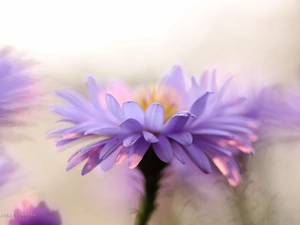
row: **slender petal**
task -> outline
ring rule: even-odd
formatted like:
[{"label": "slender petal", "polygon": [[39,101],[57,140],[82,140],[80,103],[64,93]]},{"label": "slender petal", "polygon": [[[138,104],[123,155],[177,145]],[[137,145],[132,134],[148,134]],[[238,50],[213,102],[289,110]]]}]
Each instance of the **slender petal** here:
[{"label": "slender petal", "polygon": [[158,131],[163,127],[164,119],[164,109],[162,105],[158,103],[152,103],[147,109],[145,115],[145,124],[150,130],[154,131]]},{"label": "slender petal", "polygon": [[144,122],[144,113],[142,109],[137,103],[132,101],[128,101],[128,102],[123,103],[122,108],[125,118],[126,119],[132,118],[136,120],[141,124],[145,123]]},{"label": "slender petal", "polygon": [[131,148],[129,152],[128,162],[129,168],[131,168],[132,169],[136,167],[142,159],[148,149],[150,145],[150,144],[141,138],[131,147]]},{"label": "slender petal", "polygon": [[210,163],[207,156],[205,154],[200,148],[194,145],[190,145],[192,146],[185,147],[185,149],[187,153],[190,157],[193,162],[205,173],[211,173],[211,168]]},{"label": "slender petal", "polygon": [[164,162],[170,162],[172,160],[173,156],[172,146],[171,145],[169,141],[165,136],[162,135],[158,137],[159,141],[159,142],[153,144],[154,150],[157,156]]}]

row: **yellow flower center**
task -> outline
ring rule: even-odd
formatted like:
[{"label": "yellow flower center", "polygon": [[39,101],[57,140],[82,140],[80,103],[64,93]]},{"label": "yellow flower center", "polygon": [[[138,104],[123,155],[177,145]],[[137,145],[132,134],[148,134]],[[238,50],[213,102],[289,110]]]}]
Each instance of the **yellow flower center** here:
[{"label": "yellow flower center", "polygon": [[141,107],[145,112],[147,108],[150,104],[157,102],[161,104],[164,108],[164,120],[165,122],[170,118],[176,113],[178,112],[180,103],[182,99],[180,95],[173,89],[169,87],[163,86],[158,86],[160,87],[156,87],[144,88],[136,95],[135,100]]}]

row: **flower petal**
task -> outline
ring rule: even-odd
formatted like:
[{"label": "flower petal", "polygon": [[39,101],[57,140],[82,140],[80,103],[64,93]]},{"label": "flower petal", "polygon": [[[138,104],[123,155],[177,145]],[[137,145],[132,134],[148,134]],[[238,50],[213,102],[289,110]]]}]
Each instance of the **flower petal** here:
[{"label": "flower petal", "polygon": [[148,142],[151,143],[155,143],[159,141],[156,136],[151,133],[146,131],[142,131],[144,139]]},{"label": "flower petal", "polygon": [[144,140],[145,139],[140,138],[131,148],[129,152],[128,163],[129,168],[133,169],[134,168],[139,164],[149,147],[150,145],[149,143]]},{"label": "flower petal", "polygon": [[144,112],[140,106],[140,105],[133,101],[130,101],[123,103],[122,108],[125,119],[127,119],[131,118],[136,120],[141,124],[143,124],[144,120]]},{"label": "flower petal", "polygon": [[124,128],[133,132],[142,131],[143,129],[142,125],[136,120],[131,118],[130,118],[126,120],[119,126],[123,128]]},{"label": "flower petal", "polygon": [[185,80],[183,75],[182,68],[181,67],[177,65],[178,66],[174,66],[170,72],[163,80],[161,84],[162,85],[166,85],[166,86],[174,88],[179,93],[185,93]]},{"label": "flower petal", "polygon": [[82,177],[83,176],[90,172],[91,171],[100,164],[101,160],[99,158],[99,152],[94,152],[89,158],[85,164],[81,172]]},{"label": "flower petal", "polygon": [[[103,171],[109,171],[115,164],[116,158],[118,154],[118,150],[115,151],[106,158],[100,162],[100,166]],[[118,147],[121,148],[123,147]]]},{"label": "flower petal", "polygon": [[173,156],[172,146],[171,145],[169,141],[164,135],[160,135],[159,138],[158,136],[159,142],[153,144],[153,147],[155,152],[158,157],[159,158],[164,162],[170,162],[172,160]]},{"label": "flower petal", "polygon": [[105,91],[100,87],[99,87],[93,77],[89,76],[88,75],[87,82],[87,87],[89,91],[89,97],[92,104],[97,110],[102,110],[102,108],[99,101],[99,93]]},{"label": "flower petal", "polygon": [[109,140],[108,141],[103,148],[99,155],[99,159],[103,160],[104,159],[108,156],[114,151],[122,144],[123,140],[123,136],[119,135],[115,137],[114,137]]},{"label": "flower petal", "polygon": [[224,136],[230,138],[235,138],[235,135],[230,132],[214,129],[204,128],[206,129],[193,129],[192,133],[194,134],[201,135],[207,135]]},{"label": "flower petal", "polygon": [[214,163],[216,165],[223,175],[227,177],[229,183],[233,186],[237,186],[241,181],[241,174],[240,176],[241,170],[240,166],[237,162],[233,157],[224,157],[217,155],[213,156],[212,155],[212,160]]},{"label": "flower petal", "polygon": [[127,137],[123,140],[123,146],[128,147],[132,146],[142,135],[141,133],[137,133],[139,134],[134,134]]},{"label": "flower petal", "polygon": [[113,127],[97,128],[92,128],[87,130],[84,134],[85,135],[95,134],[100,135],[114,135],[124,133],[125,133],[127,132],[123,129],[117,126]]},{"label": "flower petal", "polygon": [[86,152],[78,156],[73,158],[73,159],[69,161],[67,167],[66,166],[66,171],[67,171],[78,165],[80,163],[89,157],[90,153],[90,151],[86,151]]},{"label": "flower petal", "polygon": [[205,111],[207,100],[210,94],[211,94],[213,93],[207,92],[205,93],[196,100],[193,104],[190,109],[190,112],[193,113],[196,117],[200,117],[203,113]]},{"label": "flower petal", "polygon": [[105,96],[107,104],[109,110],[114,116],[116,118],[120,121],[123,121],[123,114],[120,106],[116,99],[110,94],[106,94]]},{"label": "flower petal", "polygon": [[185,146],[188,146],[192,144],[193,140],[193,135],[192,137],[191,133],[187,132],[182,132],[178,133],[168,134],[167,136],[177,142]]},{"label": "flower petal", "polygon": [[145,123],[146,127],[150,129],[152,131],[160,131],[163,125],[164,121],[164,110],[163,106],[159,103],[152,103],[151,106],[150,104],[146,110],[145,117]]},{"label": "flower petal", "polygon": [[208,158],[204,152],[195,145],[193,144],[191,145],[185,148],[185,149],[187,153],[190,157],[193,162],[205,173],[207,174],[211,173],[211,168],[210,163],[208,159]]},{"label": "flower petal", "polygon": [[178,160],[179,161],[183,164],[186,164],[186,160],[183,152],[182,152],[183,150],[179,144],[174,141],[170,141],[174,155]]},{"label": "flower petal", "polygon": [[219,92],[218,93],[218,100],[220,101],[221,99],[224,95],[228,89],[230,83],[233,78],[234,77],[229,77],[224,83]]},{"label": "flower petal", "polygon": [[124,160],[128,158],[130,148],[122,147],[118,155],[117,155],[115,163],[117,164],[121,164]]},{"label": "flower petal", "polygon": [[71,105],[77,109],[85,110],[88,108],[90,108],[90,106],[87,100],[81,95],[75,91],[63,91],[57,90],[56,89],[55,94],[60,97],[66,101]]},{"label": "flower petal", "polygon": [[176,114],[169,119],[164,126],[162,132],[166,133],[173,132],[175,132],[174,133],[179,131],[184,127],[188,120],[191,116],[193,117],[192,113],[187,111],[183,111]]}]

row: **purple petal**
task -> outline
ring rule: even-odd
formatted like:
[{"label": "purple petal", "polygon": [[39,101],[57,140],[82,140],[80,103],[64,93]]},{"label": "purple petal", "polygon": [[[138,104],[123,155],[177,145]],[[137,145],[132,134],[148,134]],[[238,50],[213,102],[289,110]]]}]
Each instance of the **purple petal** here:
[{"label": "purple petal", "polygon": [[211,90],[212,92],[216,92],[218,90],[216,80],[216,69],[214,69],[212,73],[211,86]]},{"label": "purple petal", "polygon": [[190,157],[193,162],[205,173],[207,174],[211,173],[211,168],[210,163],[208,159],[208,158],[203,151],[193,144],[187,147],[185,147],[185,149],[187,153]]},{"label": "purple petal", "polygon": [[117,164],[121,164],[124,160],[128,158],[130,148],[123,147],[122,149],[121,147],[121,149],[118,155],[117,155],[115,163]]},{"label": "purple petal", "polygon": [[208,84],[208,71],[206,71],[208,70],[204,71],[202,75],[200,80],[199,89],[203,91],[211,91]]},{"label": "purple petal", "polygon": [[209,127],[216,129],[224,130],[232,132],[236,132],[248,134],[252,134],[253,132],[253,131],[249,129],[244,126],[233,125],[227,124],[215,123],[211,123],[209,124],[208,122],[207,126],[211,126]]},{"label": "purple petal", "polygon": [[170,87],[174,88],[179,93],[185,93],[185,82],[182,70],[180,66],[174,66],[168,76],[166,76],[163,80],[161,84]]},{"label": "purple petal", "polygon": [[190,112],[194,114],[196,117],[200,117],[203,113],[204,112],[206,107],[207,101],[208,98],[211,93],[207,92],[205,93],[194,102],[190,109]]},{"label": "purple petal", "polygon": [[125,130],[117,126],[116,127],[112,127],[98,128],[92,128],[87,130],[84,134],[85,135],[95,134],[102,135],[114,135],[123,133],[127,133],[124,131]]},{"label": "purple petal", "polygon": [[177,158],[182,164],[186,164],[186,160],[184,155],[183,150],[179,144],[174,141],[170,141],[171,145],[175,158]]},{"label": "purple petal", "polygon": [[240,177],[241,170],[240,166],[237,162],[233,157],[224,157],[217,155],[213,156],[212,155],[212,160],[214,163],[216,165],[223,175],[227,177],[229,183],[233,186],[237,186],[241,181],[241,175]]},{"label": "purple petal", "polygon": [[160,131],[163,126],[164,120],[164,110],[163,106],[159,103],[154,103],[150,105],[149,105],[147,109],[146,108],[145,119],[145,125],[152,131]]},{"label": "purple petal", "polygon": [[185,125],[190,117],[193,116],[190,112],[186,111],[184,111],[179,113],[178,113],[171,117],[166,123],[163,128],[163,132],[165,133],[174,132],[174,133],[180,131]]},{"label": "purple petal", "polygon": [[91,102],[96,109],[101,110],[102,110],[102,108],[99,101],[99,93],[104,91],[96,84],[96,82],[93,77],[89,76],[88,76],[87,80],[87,84],[89,92],[89,97]]},{"label": "purple petal", "polygon": [[91,155],[90,156],[83,168],[81,172],[82,177],[83,176],[91,171],[100,164],[101,160],[99,158],[99,152],[97,152],[99,151],[95,152]]},{"label": "purple petal", "polygon": [[128,147],[132,146],[142,135],[141,133],[137,133],[139,134],[134,134],[127,137],[123,140],[123,146]]},{"label": "purple petal", "polygon": [[[109,171],[115,164],[116,158],[118,154],[118,151],[114,151],[113,153],[103,160],[100,164],[101,169],[104,171]],[[121,146],[120,148],[122,148]]]},{"label": "purple petal", "polygon": [[218,144],[208,142],[208,141],[195,140],[194,143],[196,144],[194,145],[201,146],[201,148],[207,151],[212,151],[219,154],[221,153],[229,156],[233,155],[231,151],[227,149],[217,145]]},{"label": "purple petal", "polygon": [[99,159],[101,159],[101,160],[107,157],[108,156],[114,151],[122,144],[123,140],[122,136],[120,135],[115,137],[114,137],[109,140],[105,145],[99,155]]},{"label": "purple petal", "polygon": [[78,165],[80,163],[89,157],[90,153],[90,151],[86,151],[86,152],[77,157],[72,159],[73,160],[70,160],[66,168],[66,172],[67,171]]},{"label": "purple petal", "polygon": [[137,120],[130,118],[126,120],[120,125],[120,127],[124,128],[133,132],[142,131],[143,127],[142,126]]},{"label": "purple petal", "polygon": [[93,148],[100,148],[101,146],[101,148],[110,140],[103,140],[99,141],[89,145],[83,147],[79,150],[74,153],[69,157],[68,162],[69,162],[73,159],[79,155],[83,154],[89,151]]},{"label": "purple petal", "polygon": [[134,168],[139,164],[149,147],[150,145],[150,144],[141,138],[131,147],[131,148],[129,152],[128,163],[129,168],[133,169]]},{"label": "purple petal", "polygon": [[56,143],[56,147],[60,147],[68,144],[79,139],[80,138],[73,138],[71,139],[62,139],[57,141]]},{"label": "purple petal", "polygon": [[227,79],[221,88],[218,94],[218,100],[220,101],[221,99],[224,95],[228,89],[230,83],[233,77],[231,77]]},{"label": "purple petal", "polygon": [[81,95],[75,91],[57,91],[59,90],[55,91],[55,94],[65,100],[71,105],[77,109],[85,110],[90,107],[90,105],[86,99]]},{"label": "purple petal", "polygon": [[232,133],[225,131],[215,129],[211,129],[207,128],[209,129],[193,129],[192,133],[194,134],[201,135],[199,134],[205,135],[209,135],[222,136],[230,138],[235,138],[235,137]]},{"label": "purple petal", "polygon": [[182,133],[178,133],[168,134],[167,136],[177,142],[185,146],[188,146],[192,144],[193,140],[193,135],[192,137],[191,133],[187,132],[180,132]]},{"label": "purple petal", "polygon": [[114,116],[116,118],[120,121],[123,121],[123,116],[121,108],[119,104],[115,98],[110,94],[105,94],[105,96],[107,104],[109,110]]},{"label": "purple petal", "polygon": [[128,101],[128,102],[123,103],[122,108],[125,119],[127,119],[132,118],[136,120],[141,124],[145,123],[144,122],[144,112],[140,106],[136,102],[132,101]]},{"label": "purple petal", "polygon": [[151,143],[155,143],[159,141],[156,136],[151,133],[146,131],[142,131],[144,139],[148,142]]},{"label": "purple petal", "polygon": [[169,141],[165,136],[161,135],[158,137],[159,141],[159,142],[153,144],[153,147],[155,152],[158,157],[159,158],[164,162],[169,162],[171,161],[173,157],[173,153],[171,145]]},{"label": "purple petal", "polygon": [[64,106],[56,106],[51,108],[52,112],[53,112],[63,117],[67,118],[73,123],[77,123],[88,120],[90,118],[86,115],[88,114],[84,114],[78,111],[73,108],[68,107]]}]

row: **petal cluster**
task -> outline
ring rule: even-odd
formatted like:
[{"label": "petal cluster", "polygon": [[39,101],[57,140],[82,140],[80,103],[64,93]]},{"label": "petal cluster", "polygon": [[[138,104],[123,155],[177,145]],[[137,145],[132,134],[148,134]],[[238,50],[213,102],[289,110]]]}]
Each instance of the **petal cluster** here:
[{"label": "petal cluster", "polygon": [[[49,136],[57,136],[62,137],[55,144],[59,147],[88,136],[94,136],[99,137],[99,141],[86,146],[75,153],[69,159],[67,169],[70,169],[87,159],[81,174],[86,174],[104,161],[111,160],[117,164],[127,159],[130,168],[135,168],[139,163],[148,149],[152,147],[158,158],[164,162],[168,163],[174,158],[185,164],[188,156],[204,173],[211,173],[211,167],[214,163],[228,179],[232,185],[237,185],[240,180],[240,168],[234,158],[236,152],[252,153],[251,143],[255,138],[255,129],[258,123],[253,119],[242,115],[244,98],[238,98],[224,101],[223,97],[229,85],[230,79],[219,89],[216,84],[215,76],[205,73],[198,82],[193,76],[190,86],[186,85],[184,76],[181,67],[175,66],[171,71],[158,85],[159,90],[165,88],[172,93],[176,91],[176,95],[170,95],[158,102],[150,102],[142,107],[132,96],[136,96],[135,90],[127,91],[132,93],[130,99],[121,103],[117,99],[116,95],[112,95],[108,89],[98,85],[92,77],[88,78],[87,84],[89,92],[89,99],[74,91],[58,91],[57,95],[67,102],[69,106],[53,106],[53,112],[63,117],[63,121],[71,122],[71,126],[51,132]],[[178,110],[171,117],[167,116],[174,108]],[[180,96],[174,100],[171,96]],[[147,98],[151,99],[161,99],[159,98]]]},{"label": "petal cluster", "polygon": [[297,133],[297,137],[299,135],[300,115],[300,111],[299,98],[300,100],[299,90],[294,90],[278,85],[273,86],[269,86],[264,88],[257,94],[253,94],[250,102],[245,115],[252,118],[259,120],[261,124],[259,131],[259,135],[261,138],[269,136],[274,135],[274,131],[292,131]]},{"label": "petal cluster", "polygon": [[62,221],[60,215],[58,211],[53,211],[49,209],[45,202],[40,202],[35,208],[30,202],[26,201],[25,200],[22,204],[22,208],[20,209],[16,209],[14,212],[13,216],[14,218],[9,221],[9,225],[61,225]]},{"label": "petal cluster", "polygon": [[33,79],[26,73],[25,69],[26,65],[20,60],[16,58],[10,57],[6,52],[0,52],[0,125],[15,123],[15,116],[26,109],[28,109],[33,96],[32,86],[34,83]]}]

